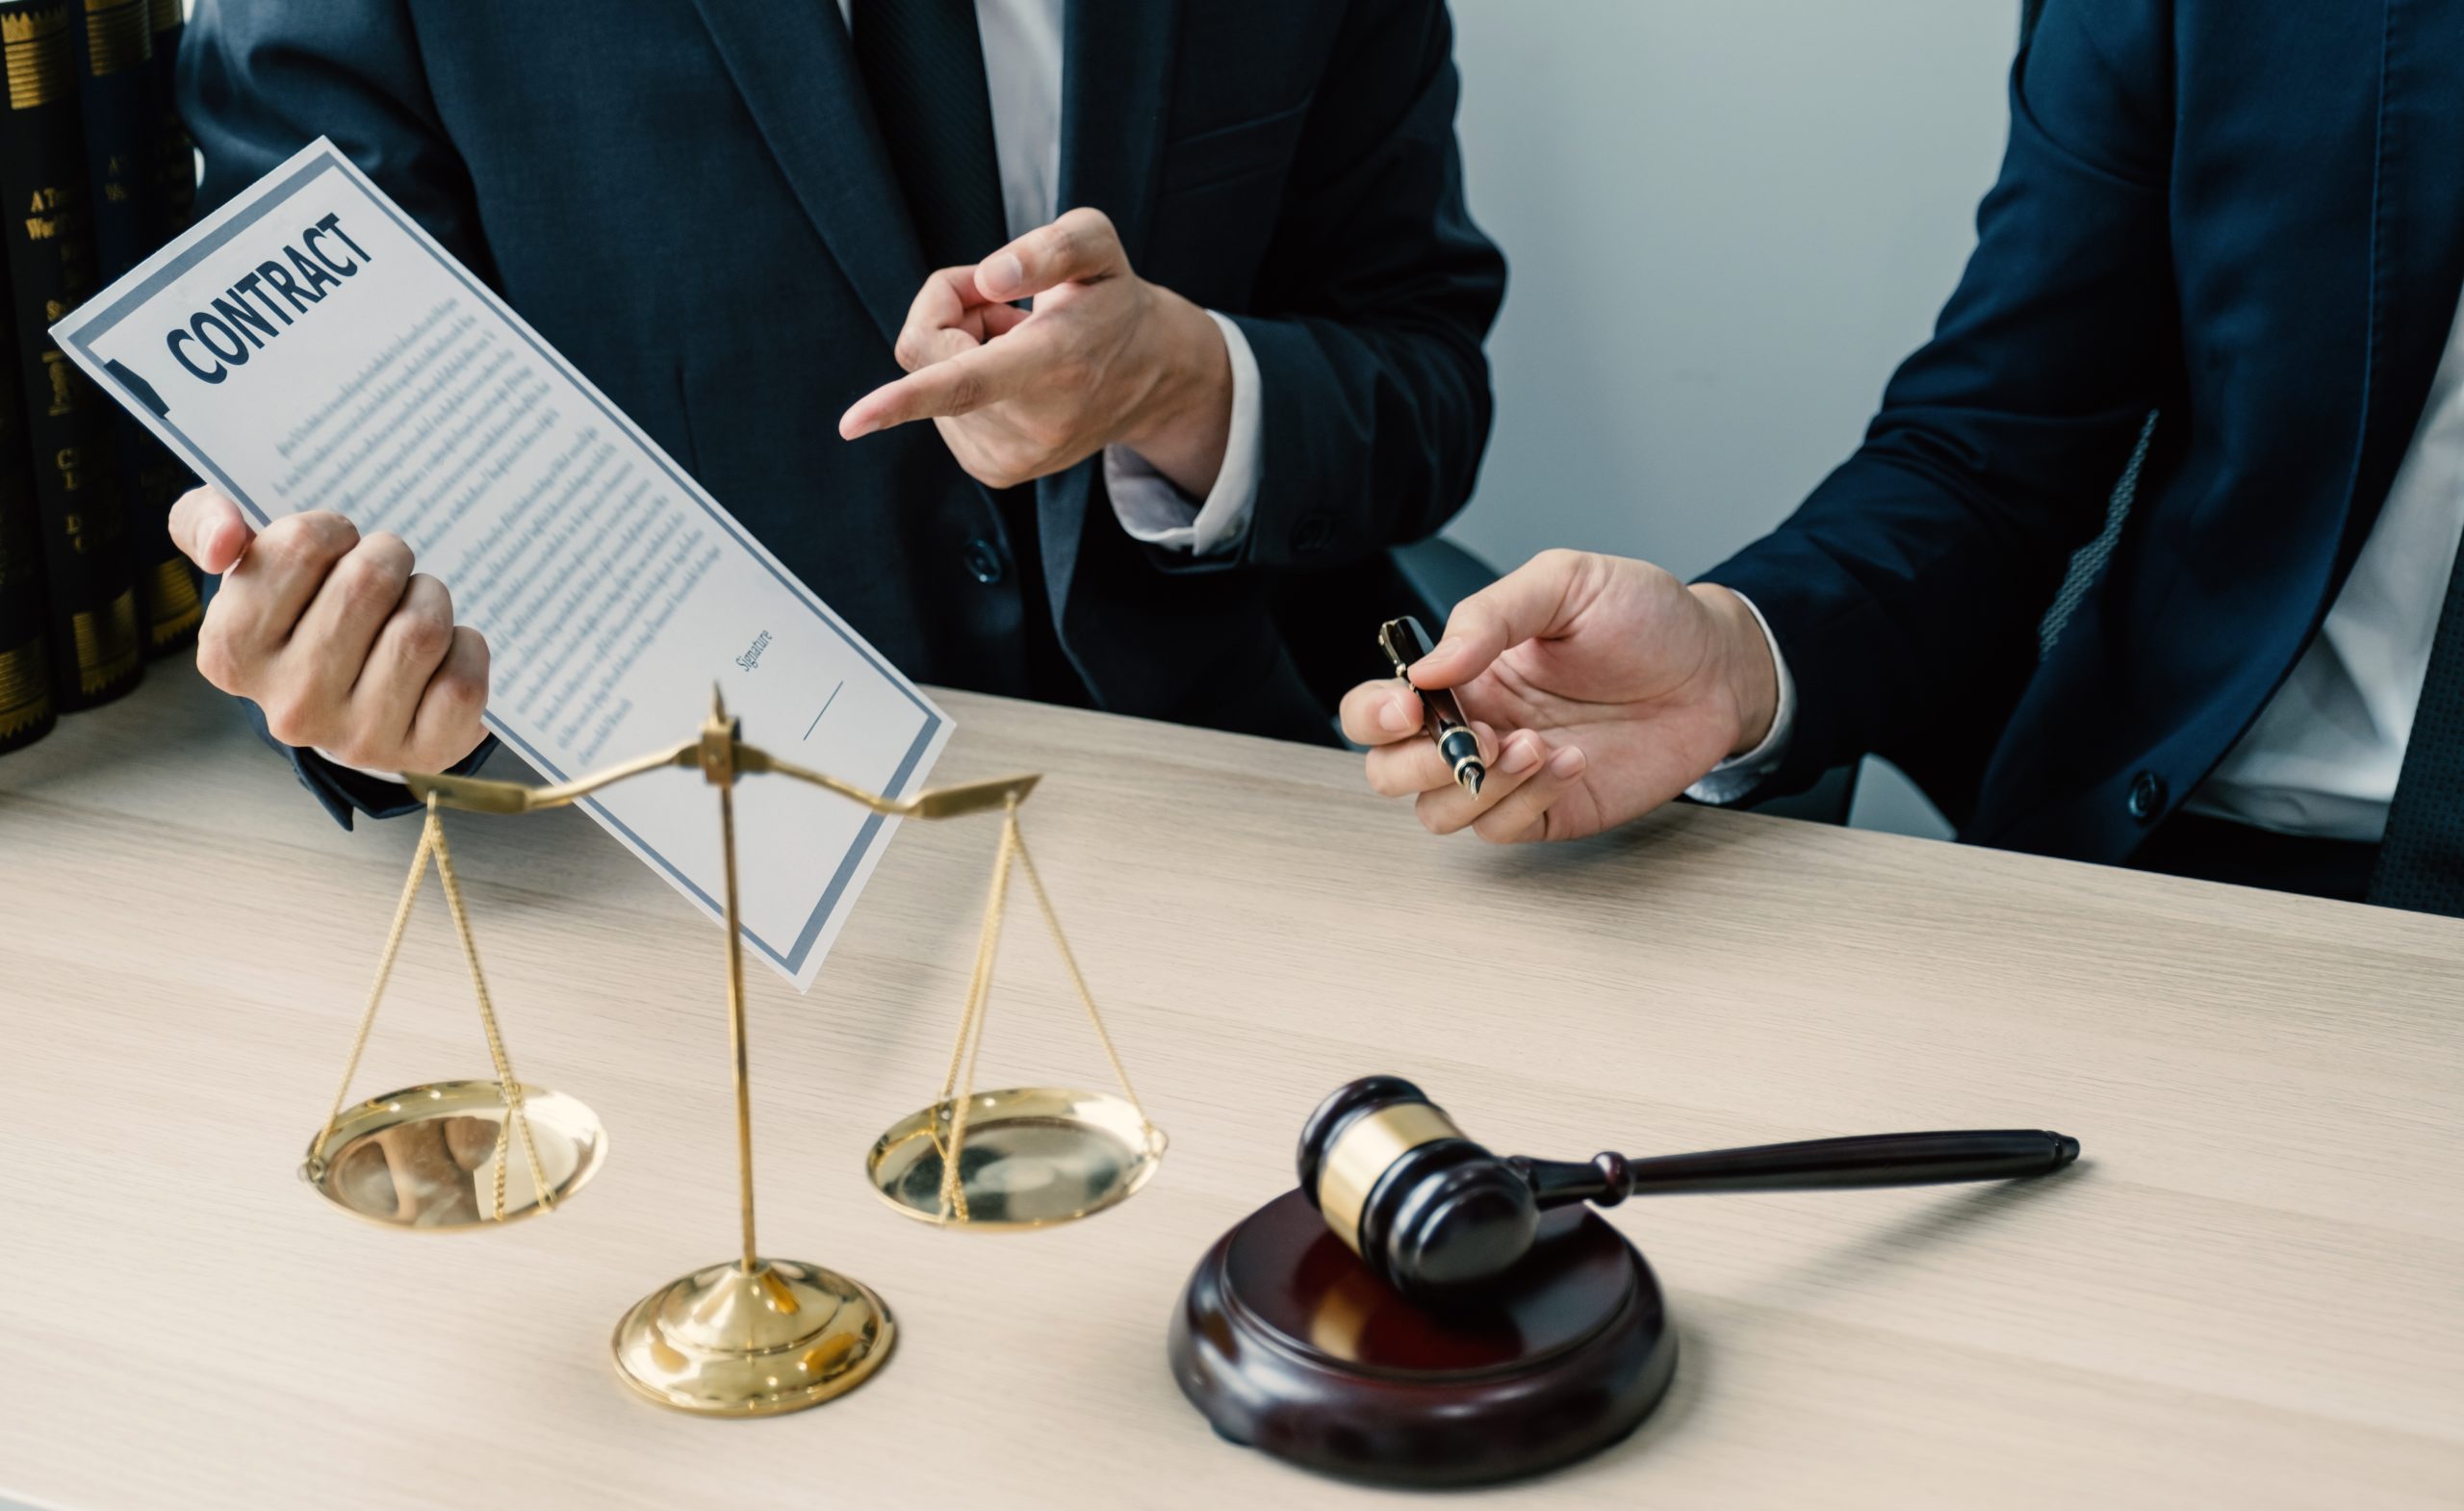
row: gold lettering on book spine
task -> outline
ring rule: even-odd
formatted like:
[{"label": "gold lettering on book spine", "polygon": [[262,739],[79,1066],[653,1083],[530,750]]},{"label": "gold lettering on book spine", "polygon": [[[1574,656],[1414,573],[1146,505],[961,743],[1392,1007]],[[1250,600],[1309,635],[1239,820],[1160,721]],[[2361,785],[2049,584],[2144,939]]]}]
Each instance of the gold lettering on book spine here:
[{"label": "gold lettering on book spine", "polygon": [[102,610],[72,613],[71,629],[82,693],[90,698],[110,689],[137,672],[141,658],[134,590],[125,591]]},{"label": "gold lettering on book spine", "polygon": [[149,617],[148,635],[150,647],[159,651],[184,638],[200,625],[204,610],[197,584],[185,557],[177,556],[156,563],[144,573],[145,601]]},{"label": "gold lettering on book spine", "polygon": [[5,52],[6,79],[11,110],[33,109],[66,96],[74,85],[74,60],[67,0],[56,4],[30,8],[0,16],[0,52]]},{"label": "gold lettering on book spine", "polygon": [[151,58],[152,50],[147,0],[85,0],[90,73],[97,77],[144,66]]},{"label": "gold lettering on book spine", "polygon": [[151,29],[156,36],[181,28],[184,24],[183,0],[151,0]]},{"label": "gold lettering on book spine", "polygon": [[0,743],[4,743],[30,728],[46,722],[53,716],[53,705],[46,667],[46,646],[39,636],[28,645],[0,653]]}]

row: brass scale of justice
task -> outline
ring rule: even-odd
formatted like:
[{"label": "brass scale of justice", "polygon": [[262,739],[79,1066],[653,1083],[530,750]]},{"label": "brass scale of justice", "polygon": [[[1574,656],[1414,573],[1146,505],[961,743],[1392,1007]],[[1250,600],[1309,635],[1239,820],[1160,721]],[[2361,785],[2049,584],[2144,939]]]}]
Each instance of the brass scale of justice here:
[{"label": "brass scale of justice", "polygon": [[[1030,774],[933,789],[894,801],[746,745],[714,689],[711,713],[693,740],[569,781],[542,786],[458,777],[405,775],[407,786],[427,805],[425,821],[334,1103],[299,1171],[320,1194],[349,1213],[400,1230],[451,1231],[493,1227],[554,1208],[585,1185],[603,1160],[606,1139],[596,1115],[576,1097],[521,1083],[507,1058],[441,821],[441,808],[516,815],[564,807],[623,781],[671,767],[697,768],[717,792],[724,872],[727,992],[735,1108],[742,1253],[661,1286],[626,1312],[610,1340],[619,1377],[648,1400],[688,1413],[723,1417],[769,1416],[820,1404],[860,1385],[890,1354],[895,1325],[881,1297],[861,1283],[812,1263],[763,1257],[757,1248],[733,804],[738,777],[765,773],[817,785],[883,815],[936,821],[998,811],[1004,816],[974,963],[948,1072],[938,1101],[886,1129],[868,1152],[866,1167],[875,1191],[902,1214],[937,1225],[981,1231],[1020,1230],[1069,1221],[1117,1205],[1150,1178],[1168,1143],[1140,1104],[1023,840],[1017,809],[1040,779]],[[496,1080],[419,1085],[345,1106],[431,857],[470,970]],[[1046,1088],[973,1090],[1012,872],[1023,870],[1122,1094]],[[517,1147],[529,1193],[507,1185]]]}]

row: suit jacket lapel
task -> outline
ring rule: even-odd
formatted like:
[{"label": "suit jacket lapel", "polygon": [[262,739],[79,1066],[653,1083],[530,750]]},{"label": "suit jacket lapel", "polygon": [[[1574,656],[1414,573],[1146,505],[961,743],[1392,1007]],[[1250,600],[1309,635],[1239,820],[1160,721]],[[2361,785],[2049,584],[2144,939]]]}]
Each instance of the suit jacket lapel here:
[{"label": "suit jacket lapel", "polygon": [[[1061,211],[1085,206],[1100,209],[1114,220],[1132,267],[1141,270],[1161,163],[1179,25],[1180,0],[1068,0],[1065,30],[1062,139],[1058,203]],[[1067,596],[1099,457],[1038,484],[1038,517],[1047,585],[1057,617]]]},{"label": "suit jacket lapel", "polygon": [[2459,88],[2459,60],[2464,60],[2464,0],[2386,0],[2386,39],[2380,106],[2368,383],[2363,443],[2335,579],[2340,582],[2357,555],[2409,448],[2464,295],[2464,88]]},{"label": "suit jacket lapel", "polygon": [[844,25],[833,0],[796,0],[780,5],[757,0],[694,0],[723,60],[797,197],[886,340],[893,342],[927,270],[879,132]]}]

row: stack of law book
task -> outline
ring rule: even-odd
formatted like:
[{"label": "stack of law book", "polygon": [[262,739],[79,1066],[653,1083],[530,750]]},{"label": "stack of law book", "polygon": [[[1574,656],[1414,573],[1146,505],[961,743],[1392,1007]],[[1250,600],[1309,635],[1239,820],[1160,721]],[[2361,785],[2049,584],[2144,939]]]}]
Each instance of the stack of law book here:
[{"label": "stack of law book", "polygon": [[9,297],[1,317],[0,422],[0,754],[32,742],[52,729],[57,714],[103,704],[137,686],[145,661],[192,639],[203,614],[196,576],[167,536],[167,509],[192,481],[181,464],[141,427],[126,420],[59,350],[48,330],[63,316],[188,225],[195,201],[194,151],[172,105],[172,74],[183,19],[181,0],[0,0],[0,204]]}]

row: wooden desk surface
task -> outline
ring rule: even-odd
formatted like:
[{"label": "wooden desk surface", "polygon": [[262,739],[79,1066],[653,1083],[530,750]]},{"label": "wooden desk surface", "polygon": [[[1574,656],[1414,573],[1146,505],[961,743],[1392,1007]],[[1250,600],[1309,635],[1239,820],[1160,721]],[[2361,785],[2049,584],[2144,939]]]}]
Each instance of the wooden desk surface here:
[{"label": "wooden desk surface", "polygon": [[[2085,1140],[2086,1165],[2032,1187],[1677,1199],[1617,1210],[1668,1289],[1683,1349],[1673,1396],[1626,1445],[1518,1493],[1533,1504],[1609,1507],[2456,1506],[2464,1491],[2464,925],[1726,813],[1680,810],[1584,847],[1502,852],[1428,839],[1339,755],[959,695],[944,779],[1045,770],[1027,832],[1139,1087],[1174,1145],[1153,1185],[1120,1210],[1065,1229],[1010,1238],[944,1233],[898,1218],[865,1189],[859,1162],[873,1134],[937,1089],[964,983],[993,826],[907,826],[808,998],[755,973],[752,1032],[764,1249],[839,1267],[886,1293],[902,1332],[884,1373],[834,1405],[765,1422],[695,1421],[639,1404],[613,1380],[604,1344],[618,1315],[651,1287],[734,1252],[732,1121],[717,933],[580,815],[449,821],[515,1065],[593,1104],[611,1132],[609,1165],[565,1212],[497,1233],[412,1238],[343,1218],[293,1174],[338,1076],[414,834],[402,824],[339,832],[186,666],[159,666],[137,695],[0,765],[0,1495],[42,1507],[1339,1506],[1393,1498],[1312,1478],[1216,1440],[1168,1375],[1164,1326],[1189,1268],[1225,1225],[1287,1186],[1298,1123],[1325,1090],[1368,1071],[1407,1073],[1494,1146],[1577,1158],[1924,1126],[2053,1125]],[[430,886],[357,1088],[488,1072],[466,980]],[[1029,914],[1014,914],[981,1081],[1104,1084],[1104,1065]],[[1452,962],[1457,987],[1434,993],[1411,945]]]}]

